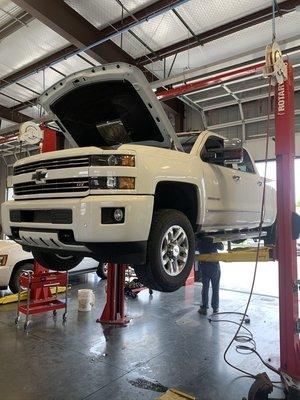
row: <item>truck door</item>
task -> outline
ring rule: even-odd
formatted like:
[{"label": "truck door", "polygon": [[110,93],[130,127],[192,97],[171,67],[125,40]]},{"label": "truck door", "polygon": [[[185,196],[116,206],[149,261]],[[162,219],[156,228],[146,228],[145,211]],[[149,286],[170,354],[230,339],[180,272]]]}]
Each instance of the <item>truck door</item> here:
[{"label": "truck door", "polygon": [[260,177],[246,149],[243,149],[243,162],[238,164],[233,164],[233,169],[234,173],[232,177],[234,182],[232,192],[236,200],[237,200],[235,205],[237,218],[237,223],[242,226],[245,226],[249,228],[255,228],[259,226],[260,220],[261,207],[263,187],[263,178]]},{"label": "truck door", "polygon": [[259,224],[263,184],[263,180],[259,175],[247,151],[243,149],[243,162],[238,164],[222,164],[222,161],[205,157],[209,149],[214,149],[223,146],[223,138],[211,135],[206,140],[200,152],[200,159],[202,163],[203,177],[203,183],[205,194],[205,208],[203,226],[204,230],[248,229],[251,228],[257,228]]},{"label": "truck door", "polygon": [[204,230],[216,230],[231,229],[239,225],[239,217],[236,212],[239,201],[237,198],[236,187],[239,186],[238,178],[235,177],[238,171],[234,170],[232,165],[223,165],[213,160],[206,158],[206,152],[210,149],[214,149],[219,147],[223,147],[223,138],[211,135],[206,140],[199,154],[201,165],[203,172],[203,180],[205,204],[205,212],[203,224]]}]

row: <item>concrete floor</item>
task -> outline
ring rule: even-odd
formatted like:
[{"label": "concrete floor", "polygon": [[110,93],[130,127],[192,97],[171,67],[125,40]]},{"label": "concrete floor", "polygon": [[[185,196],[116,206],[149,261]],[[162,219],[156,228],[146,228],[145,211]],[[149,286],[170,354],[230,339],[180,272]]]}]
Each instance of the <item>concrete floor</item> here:
[{"label": "concrete floor", "polygon": [[[59,311],[56,323],[51,314],[32,317],[32,321],[28,334],[24,333],[22,327],[16,328],[14,324],[16,304],[0,306],[0,398],[8,400],[29,400],[42,399],[46,400],[87,399],[91,400],[108,399],[120,400],[157,399],[166,388],[175,387],[195,395],[200,400],[230,400],[241,399],[246,396],[252,380],[245,378],[240,378],[240,374],[225,364],[223,360],[223,353],[235,330],[235,325],[222,323],[213,325],[197,313],[200,299],[200,286],[189,286],[171,294],[154,292],[153,298],[144,290],[135,301],[129,298],[126,302],[127,314],[134,319],[127,327],[104,327],[95,322],[103,306],[105,295],[104,289],[105,284],[93,274],[89,274],[84,277],[77,278],[77,282],[73,282],[70,298],[69,316],[67,324],[63,327]],[[278,302],[276,298],[260,296],[254,296],[250,309],[251,325],[259,351],[265,359],[278,360]],[[221,311],[242,311],[248,295],[227,291],[221,291]],[[77,308],[77,290],[83,287],[93,288],[96,294],[96,306],[90,313],[78,313]],[[241,355],[232,350],[229,355],[232,362],[254,374],[263,371],[263,367],[254,355]],[[274,397],[280,398],[279,392]]]}]

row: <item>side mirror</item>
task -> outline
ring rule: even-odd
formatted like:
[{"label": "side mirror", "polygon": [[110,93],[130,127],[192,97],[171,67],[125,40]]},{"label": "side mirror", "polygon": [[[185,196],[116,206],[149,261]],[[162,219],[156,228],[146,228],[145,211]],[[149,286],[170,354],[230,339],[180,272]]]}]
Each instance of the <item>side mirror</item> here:
[{"label": "side mirror", "polygon": [[223,161],[225,165],[228,164],[238,164],[243,162],[243,148],[228,149],[224,148],[224,150],[222,154],[223,158]]},{"label": "side mirror", "polygon": [[207,151],[205,155],[208,161],[216,163],[225,165],[230,164],[238,164],[243,162],[243,152],[242,141],[239,139],[236,138],[232,139],[224,139],[223,143],[223,147],[212,148]]},{"label": "side mirror", "polygon": [[242,142],[240,139],[236,138],[231,138],[233,139],[225,139],[224,142],[224,149],[223,156],[224,164],[238,164],[242,162],[243,162],[243,151]]}]

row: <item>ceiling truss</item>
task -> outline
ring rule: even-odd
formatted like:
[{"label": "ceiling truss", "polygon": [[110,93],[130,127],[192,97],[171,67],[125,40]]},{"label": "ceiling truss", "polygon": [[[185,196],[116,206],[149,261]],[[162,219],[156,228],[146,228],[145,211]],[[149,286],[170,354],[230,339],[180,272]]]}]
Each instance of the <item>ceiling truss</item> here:
[{"label": "ceiling truss", "polygon": [[[158,61],[171,56],[179,52],[182,52],[198,46],[202,46],[207,43],[247,28],[272,19],[272,8],[271,6],[261,10],[250,14],[246,16],[217,27],[197,35],[192,32],[192,36],[186,39],[163,48],[153,53],[149,53],[144,56],[139,58],[139,65],[143,66],[152,62]],[[294,11],[295,7],[300,6],[300,0],[287,0],[277,3],[276,18],[290,12]],[[191,33],[191,30],[177,13],[177,15]]]}]

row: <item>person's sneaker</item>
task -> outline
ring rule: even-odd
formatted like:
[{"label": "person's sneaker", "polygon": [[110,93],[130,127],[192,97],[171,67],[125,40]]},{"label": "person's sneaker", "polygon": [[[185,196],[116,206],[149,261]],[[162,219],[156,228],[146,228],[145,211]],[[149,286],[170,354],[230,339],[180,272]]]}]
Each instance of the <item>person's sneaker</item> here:
[{"label": "person's sneaker", "polygon": [[199,314],[203,315],[207,315],[207,309],[202,307],[200,307],[198,311]]},{"label": "person's sneaker", "polygon": [[213,314],[217,314],[219,311],[219,309],[213,309]]}]

